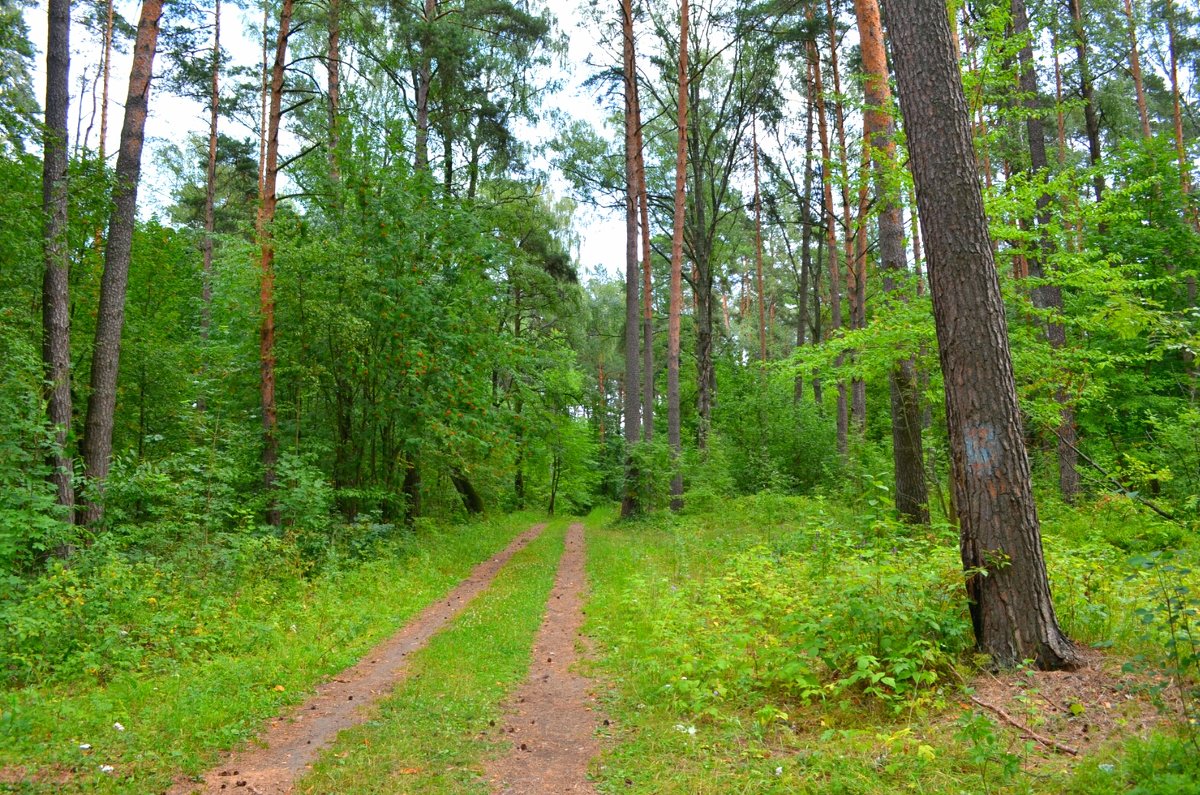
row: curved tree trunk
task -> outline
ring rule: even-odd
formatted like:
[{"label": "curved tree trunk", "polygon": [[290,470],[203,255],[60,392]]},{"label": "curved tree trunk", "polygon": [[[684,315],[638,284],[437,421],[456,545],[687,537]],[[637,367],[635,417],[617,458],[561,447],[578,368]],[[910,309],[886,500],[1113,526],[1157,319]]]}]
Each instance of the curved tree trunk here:
[{"label": "curved tree trunk", "polygon": [[1058,626],[1051,599],[1016,394],[1005,314],[983,204],[959,66],[953,58],[946,6],[939,0],[889,0],[888,21],[926,252],[945,389],[957,505],[961,524],[961,551],[977,644],[998,665],[1014,665],[1031,658],[1042,669],[1077,666],[1079,653]]},{"label": "curved tree trunk", "polygon": [[92,490],[82,518],[88,526],[96,526],[103,517],[102,493],[111,463],[112,439],[122,330],[144,136],[153,66],[163,7],[163,0],[144,0],[141,10],[115,175],[116,183],[106,245],[91,371],[91,387],[85,424],[85,435],[82,447],[85,475]]}]

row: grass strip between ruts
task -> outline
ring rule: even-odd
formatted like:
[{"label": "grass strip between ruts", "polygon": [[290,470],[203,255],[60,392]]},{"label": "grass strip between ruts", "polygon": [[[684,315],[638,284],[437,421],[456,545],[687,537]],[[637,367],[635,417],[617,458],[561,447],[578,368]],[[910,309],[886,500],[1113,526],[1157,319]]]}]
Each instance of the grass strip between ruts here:
[{"label": "grass strip between ruts", "polygon": [[487,787],[479,772],[482,758],[503,748],[501,702],[527,677],[534,637],[542,621],[563,548],[567,520],[555,520],[540,538],[515,555],[482,595],[410,660],[409,675],[379,707],[370,721],[342,733],[334,745],[323,754],[311,773],[297,784],[297,792],[443,793],[486,792]]}]

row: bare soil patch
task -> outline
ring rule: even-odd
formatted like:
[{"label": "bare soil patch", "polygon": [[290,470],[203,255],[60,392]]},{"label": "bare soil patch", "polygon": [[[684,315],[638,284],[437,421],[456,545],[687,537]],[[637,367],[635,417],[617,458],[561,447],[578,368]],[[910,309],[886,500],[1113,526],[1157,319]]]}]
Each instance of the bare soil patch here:
[{"label": "bare soil patch", "polygon": [[[1018,671],[1000,675],[984,674],[973,680],[974,698],[986,705],[1003,711],[1017,723],[1045,738],[1084,754],[1094,750],[1115,737],[1144,736],[1166,716],[1153,704],[1147,690],[1155,683],[1145,675],[1122,672],[1118,661],[1108,659],[1095,649],[1083,649],[1084,664],[1075,671]],[[1168,692],[1165,696],[1170,703],[1172,695]]]},{"label": "bare soil patch", "polygon": [[586,580],[583,526],[576,523],[570,527],[546,615],[535,641],[529,678],[507,706],[507,718],[499,733],[513,745],[509,752],[487,764],[487,776],[493,791],[502,795],[537,795],[553,793],[596,793],[586,774],[589,762],[600,750],[595,734],[597,719],[589,680],[571,669],[578,659],[577,643],[582,641],[583,608]]},{"label": "bare soil patch", "polygon": [[429,606],[397,633],[374,648],[358,663],[317,688],[316,696],[271,721],[253,746],[233,752],[199,782],[179,779],[170,791],[174,795],[193,793],[245,793],[257,795],[280,795],[291,792],[295,781],[341,730],[365,721],[371,704],[390,693],[407,674],[407,657],[422,647],[486,588],[511,557],[544,531],[546,524],[538,524],[521,534],[500,553],[477,566],[467,578],[442,599]]}]

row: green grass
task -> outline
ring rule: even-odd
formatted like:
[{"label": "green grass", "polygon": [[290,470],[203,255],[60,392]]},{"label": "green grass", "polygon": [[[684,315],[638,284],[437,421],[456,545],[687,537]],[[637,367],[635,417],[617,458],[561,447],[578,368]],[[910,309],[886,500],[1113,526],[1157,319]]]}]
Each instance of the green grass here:
[{"label": "green grass", "polygon": [[563,547],[566,520],[556,520],[541,538],[513,557],[489,590],[479,596],[450,626],[433,638],[428,646],[410,658],[410,676],[383,702],[368,722],[344,732],[296,788],[300,792],[439,793],[488,792],[481,775],[481,761],[486,754],[500,752],[505,746],[500,737],[502,700],[525,680],[530,665],[532,642],[543,617]]},{"label": "green grass", "polygon": [[[762,496],[693,506],[682,516],[659,515],[640,522],[613,524],[590,533],[588,566],[593,592],[586,631],[599,640],[597,673],[611,684],[606,706],[619,731],[600,764],[602,791],[614,793],[884,793],[897,792],[960,793],[1089,792],[1103,778],[1106,789],[1165,793],[1196,771],[1180,742],[1165,734],[1150,744],[1108,748],[1081,765],[1077,780],[1066,757],[1041,758],[1022,740],[988,716],[963,707],[957,678],[971,675],[971,654],[954,539],[944,532],[913,532],[887,522],[882,512],[851,511],[814,499]],[[1047,527],[1048,558],[1057,583],[1055,595],[1072,631],[1089,642],[1111,641],[1121,655],[1154,655],[1154,642],[1134,629],[1141,621],[1133,606],[1153,602],[1154,579],[1126,565],[1126,556],[1103,539],[1061,536],[1053,525]],[[909,638],[914,627],[941,644],[928,667],[937,677],[904,695],[857,676],[863,655],[906,659],[911,647],[888,643]],[[967,636],[946,638],[950,626]],[[1171,784],[1155,789],[1155,775]],[[792,662],[798,673],[779,673]],[[866,660],[868,672],[882,664]],[[872,638],[871,626],[885,627]]]},{"label": "green grass", "polygon": [[[229,625],[205,628],[207,632],[250,632],[232,651],[194,662],[183,661],[161,673],[120,672],[103,684],[80,680],[8,691],[0,695],[0,768],[24,767],[30,780],[8,786],[19,792],[146,792],[164,789],[176,773],[199,774],[215,761],[218,753],[255,734],[263,721],[285,705],[302,701],[317,682],[355,662],[366,651],[464,578],[472,567],[496,552],[537,519],[530,514],[518,514],[451,528],[422,527],[416,538],[378,559],[350,568],[332,571],[284,593],[284,601],[237,605]],[[100,773],[101,764],[113,765],[113,774]],[[260,593],[248,586],[246,594]]]}]

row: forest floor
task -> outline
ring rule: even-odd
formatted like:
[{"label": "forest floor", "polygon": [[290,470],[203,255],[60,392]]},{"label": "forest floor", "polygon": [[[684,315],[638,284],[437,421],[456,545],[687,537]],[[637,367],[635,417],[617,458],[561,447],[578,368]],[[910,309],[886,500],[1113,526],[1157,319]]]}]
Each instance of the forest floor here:
[{"label": "forest floor", "polygon": [[[954,546],[944,531],[897,528],[816,500],[765,496],[632,522],[617,522],[610,511],[516,527],[517,516],[475,538],[470,566],[431,592],[377,645],[359,645],[343,666],[290,681],[256,663],[249,690],[283,690],[268,683],[287,680],[289,700],[255,717],[243,706],[242,733],[222,736],[211,728],[186,736],[170,720],[144,740],[169,744],[172,731],[197,748],[184,764],[138,746],[89,749],[72,765],[45,748],[83,749],[79,715],[59,708],[63,725],[36,724],[29,762],[0,748],[0,792],[282,793],[681,793],[1091,793],[1096,791],[1200,794],[1200,763],[1191,752],[1178,681],[1155,672],[1141,630],[1162,572],[1128,567],[1127,555],[1101,537],[1111,529],[1128,545],[1129,522],[1086,517],[1086,539],[1065,520],[1049,520],[1046,545],[1061,617],[1072,637],[1113,648],[1087,650],[1086,665],[1072,672],[992,671],[972,657]],[[162,712],[206,721],[192,697],[162,694]],[[392,612],[384,595],[358,603],[357,611]],[[400,581],[423,569],[418,560],[394,575]],[[217,697],[234,700],[240,691],[225,682]],[[151,704],[139,722],[161,721]],[[97,774],[97,757],[113,760],[113,767]],[[1189,561],[1196,553],[1186,544],[1175,552]],[[105,694],[109,708],[120,700],[120,690]],[[294,627],[286,642],[303,644]]]}]

